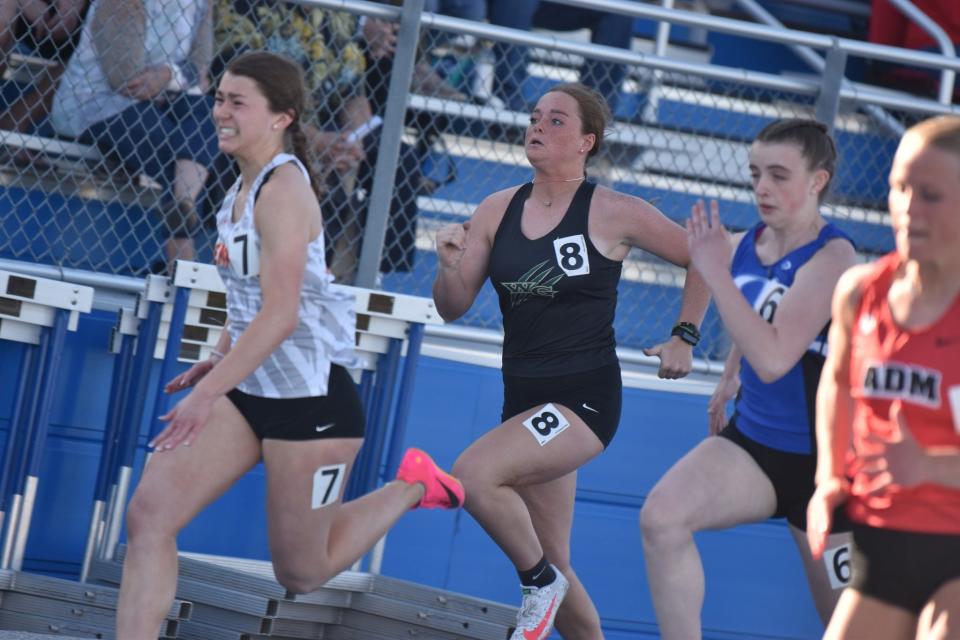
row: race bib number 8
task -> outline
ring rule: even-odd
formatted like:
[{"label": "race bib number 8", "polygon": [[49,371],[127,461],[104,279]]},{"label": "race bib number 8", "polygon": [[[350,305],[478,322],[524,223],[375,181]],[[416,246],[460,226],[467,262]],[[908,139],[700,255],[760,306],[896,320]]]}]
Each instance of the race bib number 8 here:
[{"label": "race bib number 8", "polygon": [[824,551],[823,558],[825,564],[832,589],[836,590],[845,588],[849,583],[851,576],[850,546],[846,544],[838,547],[831,548]]},{"label": "race bib number 8", "polygon": [[585,275],[590,273],[590,269],[585,239],[582,234],[560,238],[553,240],[557,263],[567,276]]},{"label": "race bib number 8", "polygon": [[340,496],[346,465],[341,463],[318,468],[313,477],[313,486],[311,508],[315,510],[326,506],[336,501]]},{"label": "race bib number 8", "polygon": [[523,425],[533,434],[540,446],[544,446],[550,441],[567,428],[570,424],[563,415],[552,403],[548,403],[537,412],[524,421]]}]

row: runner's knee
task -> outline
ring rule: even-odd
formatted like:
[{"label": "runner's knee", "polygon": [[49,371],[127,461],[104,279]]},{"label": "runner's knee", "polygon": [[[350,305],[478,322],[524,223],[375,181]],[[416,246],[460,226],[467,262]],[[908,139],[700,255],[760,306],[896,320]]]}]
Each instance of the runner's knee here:
[{"label": "runner's knee", "polygon": [[676,502],[655,487],[645,501],[640,513],[640,527],[645,543],[651,543],[655,544],[667,542],[672,539],[689,534],[689,527],[686,523],[684,510]]},{"label": "runner's knee", "polygon": [[332,572],[326,565],[319,567],[306,565],[302,560],[284,561],[275,559],[273,565],[275,576],[278,582],[286,589],[295,594],[305,594],[316,590],[323,586],[329,579],[333,577]]},{"label": "runner's knee", "polygon": [[143,492],[138,491],[130,501],[126,515],[126,525],[128,541],[134,543],[148,537],[159,537],[174,536],[179,532],[170,526],[172,520],[167,512],[161,508],[161,504]]}]

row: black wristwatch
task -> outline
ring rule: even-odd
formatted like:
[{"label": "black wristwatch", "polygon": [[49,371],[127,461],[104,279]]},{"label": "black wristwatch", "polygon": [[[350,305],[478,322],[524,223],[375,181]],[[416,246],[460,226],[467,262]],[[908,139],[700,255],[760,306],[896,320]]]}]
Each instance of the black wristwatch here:
[{"label": "black wristwatch", "polygon": [[679,322],[672,328],[671,335],[680,337],[683,341],[692,346],[696,346],[700,339],[700,333],[697,327],[693,323],[685,322]]}]

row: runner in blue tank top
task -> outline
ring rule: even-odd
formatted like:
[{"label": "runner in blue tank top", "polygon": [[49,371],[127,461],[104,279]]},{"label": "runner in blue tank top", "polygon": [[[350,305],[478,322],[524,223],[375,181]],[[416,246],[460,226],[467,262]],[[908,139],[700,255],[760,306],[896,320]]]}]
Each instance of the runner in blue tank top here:
[{"label": "runner in blue tank top", "polygon": [[[585,161],[599,150],[610,114],[601,96],[581,84],[559,84],[538,101],[526,133],[526,155],[535,170],[533,182],[498,192],[483,200],[469,223],[444,227],[437,235],[439,270],[433,289],[438,310],[448,322],[466,313],[488,276],[499,296],[504,323],[502,423],[469,446],[453,467],[468,493],[465,506],[516,566],[524,596],[513,640],[541,640],[549,636],[554,620],[563,637],[590,640],[603,638],[597,611],[570,565],[569,545],[578,468],[604,450],[618,426],[621,402],[621,377],[615,349],[613,322],[621,263],[632,247],[640,247],[684,268],[690,263],[685,231],[645,201],[585,181]],[[660,377],[678,378],[692,370],[692,345],[708,302],[706,288],[694,272],[688,272],[679,320],[689,323],[678,328],[680,335],[646,352],[661,357]]]},{"label": "runner in blue tank top", "polygon": [[[641,513],[641,526],[650,588],[663,639],[700,639],[700,618],[704,589],[704,576],[692,533],[784,516],[803,559],[814,600],[822,620],[828,620],[842,588],[849,579],[848,533],[833,534],[824,563],[813,562],[805,536],[806,506],[814,490],[815,450],[813,435],[815,394],[824,357],[832,291],[840,276],[856,259],[853,241],[822,217],[819,209],[835,171],[836,151],[825,126],[812,120],[779,120],[764,128],[750,147],[750,171],[761,222],[750,230],[730,238],[720,224],[717,202],[712,202],[709,218],[702,202],[695,204],[688,226],[691,258],[710,288],[722,320],[733,342],[722,376],[708,406],[710,436],[674,465],[650,492]],[[739,391],[733,417],[726,423],[725,405]]]}]

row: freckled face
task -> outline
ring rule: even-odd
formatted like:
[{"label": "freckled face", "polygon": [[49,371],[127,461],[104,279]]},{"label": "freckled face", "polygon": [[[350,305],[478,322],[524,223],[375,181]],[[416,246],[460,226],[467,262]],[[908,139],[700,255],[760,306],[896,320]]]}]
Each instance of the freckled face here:
[{"label": "freckled face", "polygon": [[581,154],[579,150],[583,148],[590,149],[590,137],[582,133],[583,124],[579,114],[579,106],[574,98],[563,92],[549,92],[540,98],[531,115],[525,138],[526,155],[532,164],[548,159],[559,160],[568,160],[572,158],[586,158],[586,153]]},{"label": "freckled face", "polygon": [[790,142],[776,143],[755,142],[751,147],[749,168],[754,192],[760,216],[768,224],[782,218],[791,218],[801,211],[818,209],[817,172],[811,172],[799,146]]}]

